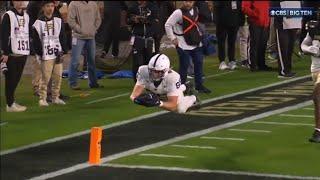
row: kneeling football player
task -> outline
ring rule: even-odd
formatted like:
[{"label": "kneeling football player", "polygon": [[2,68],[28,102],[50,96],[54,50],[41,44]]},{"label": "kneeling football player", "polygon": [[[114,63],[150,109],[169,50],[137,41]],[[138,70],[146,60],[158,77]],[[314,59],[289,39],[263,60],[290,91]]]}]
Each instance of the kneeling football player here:
[{"label": "kneeling football player", "polygon": [[[196,95],[184,96],[184,91],[186,90],[186,86],[183,84],[181,84],[180,75],[176,72],[170,69],[170,60],[166,55],[162,54],[155,54],[150,60],[148,65],[140,66],[137,75],[137,80],[130,98],[134,103],[148,107],[160,107],[169,111],[180,113],[185,113],[190,107],[199,105],[197,99]],[[162,100],[161,96],[165,96],[166,100]],[[144,94],[145,90],[152,92]]]},{"label": "kneeling football player", "polygon": [[301,48],[303,52],[311,54],[312,63],[311,68],[312,75],[315,85],[314,91],[313,93],[313,97],[315,108],[315,130],[312,136],[308,141],[313,142],[320,143],[320,10],[319,8],[318,20],[316,21],[312,21],[308,22],[308,33],[301,45]]}]

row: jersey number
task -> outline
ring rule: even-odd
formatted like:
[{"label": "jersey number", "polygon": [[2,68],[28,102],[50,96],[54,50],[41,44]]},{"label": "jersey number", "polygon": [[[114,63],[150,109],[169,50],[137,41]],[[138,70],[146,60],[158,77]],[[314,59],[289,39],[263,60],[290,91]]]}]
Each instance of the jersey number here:
[{"label": "jersey number", "polygon": [[50,47],[52,46],[48,45],[45,47],[47,51],[46,54],[47,55],[51,55],[59,53],[58,52],[58,48]]},{"label": "jersey number", "polygon": [[18,50],[29,50],[29,45],[28,41],[20,40],[18,42]]},{"label": "jersey number", "polygon": [[176,88],[179,89],[181,85],[181,80],[179,80],[176,84]]}]

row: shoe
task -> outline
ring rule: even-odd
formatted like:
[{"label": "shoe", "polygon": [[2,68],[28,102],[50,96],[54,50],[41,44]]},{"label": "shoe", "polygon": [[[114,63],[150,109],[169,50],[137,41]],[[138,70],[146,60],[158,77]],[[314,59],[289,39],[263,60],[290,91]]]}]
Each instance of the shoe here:
[{"label": "shoe", "polygon": [[49,105],[46,100],[39,100],[39,105],[40,107],[44,107],[49,106]]},{"label": "shoe", "polygon": [[316,130],[315,130],[312,136],[309,140],[309,142],[320,143],[320,131]]},{"label": "shoe", "polygon": [[280,74],[279,73],[278,78],[291,78],[295,77],[296,73],[291,72],[286,74],[282,75],[284,74]]},{"label": "shoe", "polygon": [[235,61],[231,61],[231,63],[230,61],[228,65],[229,69],[233,70],[237,68],[237,65]]},{"label": "shoe", "polygon": [[219,70],[224,70],[229,69],[229,68],[225,62],[223,61],[222,61],[219,66]]},{"label": "shoe", "polygon": [[194,79],[194,77],[192,76],[187,75],[187,79]]},{"label": "shoe", "polygon": [[104,86],[97,84],[93,85],[89,85],[90,88],[104,88]]},{"label": "shoe", "polygon": [[46,100],[49,104],[50,103],[52,102],[52,98],[51,95],[49,96],[47,96]]},{"label": "shoe", "polygon": [[54,104],[65,105],[66,104],[62,99],[58,98],[54,99],[53,99],[52,103]]},{"label": "shoe", "polygon": [[116,55],[112,55],[110,56],[114,59],[118,59],[118,56]]},{"label": "shoe", "polygon": [[267,66],[263,66],[265,67],[259,68],[259,71],[272,71],[273,69],[274,68]]},{"label": "shoe", "polygon": [[19,104],[14,102],[14,105],[19,108],[25,111],[27,108],[26,106],[19,105]]},{"label": "shoe", "polygon": [[59,98],[65,101],[66,100],[70,99],[70,96],[64,95],[60,93],[60,94]]},{"label": "shoe", "polygon": [[197,93],[204,93],[208,94],[211,93],[211,90],[210,90],[204,86],[203,85],[198,88],[195,89],[199,92]]},{"label": "shoe", "polygon": [[189,108],[188,108],[187,112],[194,110],[198,110],[201,109],[201,105],[202,105],[201,101],[198,96],[195,95],[196,99],[196,102]]},{"label": "shoe", "polygon": [[73,90],[81,90],[81,88],[77,85],[73,85],[75,86],[71,86],[69,87]]},{"label": "shoe", "polygon": [[192,82],[190,81],[188,81],[185,83],[186,89],[184,92],[184,95],[187,96],[196,95],[197,94],[194,88],[194,86]]},{"label": "shoe", "polygon": [[18,105],[18,107],[16,103],[14,103],[10,106],[7,105],[6,110],[8,112],[22,112],[26,110],[27,108],[24,106]]}]

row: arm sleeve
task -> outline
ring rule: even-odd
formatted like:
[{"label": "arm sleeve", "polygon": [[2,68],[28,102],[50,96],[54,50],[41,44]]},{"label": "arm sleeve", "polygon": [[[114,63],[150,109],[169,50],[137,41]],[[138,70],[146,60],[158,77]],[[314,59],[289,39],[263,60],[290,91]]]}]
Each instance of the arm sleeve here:
[{"label": "arm sleeve", "polygon": [[10,53],[10,38],[9,40],[11,28],[10,23],[10,19],[8,14],[5,14],[3,17],[1,27],[1,45],[3,52],[4,55],[9,55]]},{"label": "arm sleeve", "polygon": [[165,28],[167,36],[170,40],[172,40],[176,38],[176,37],[173,32],[173,27],[179,22],[182,17],[182,13],[181,10],[178,9],[174,11],[167,20],[165,24]]},{"label": "arm sleeve", "polygon": [[309,49],[308,49],[312,44],[312,39],[309,34],[310,33],[308,33],[305,38],[301,44],[301,50],[304,52],[309,52]]},{"label": "arm sleeve", "polygon": [[101,24],[101,18],[100,11],[97,5],[96,7],[96,12],[95,25],[95,29],[98,30]]},{"label": "arm sleeve", "polygon": [[180,77],[181,76],[178,75],[174,76],[169,80],[168,85],[168,91],[167,96],[179,96],[179,95],[181,92],[180,88],[181,86],[181,82]]},{"label": "arm sleeve", "polygon": [[76,10],[74,4],[73,6],[73,2],[71,2],[68,8],[68,23],[71,29],[78,33],[81,33],[81,29],[79,24],[76,21]]},{"label": "arm sleeve", "polygon": [[39,34],[35,27],[36,25],[37,27],[37,20],[32,28],[32,37],[33,43],[34,53],[37,55],[42,56],[43,54],[42,44],[40,38]]},{"label": "arm sleeve", "polygon": [[67,54],[68,53],[67,38],[65,31],[65,27],[63,22],[62,21],[61,19],[61,30],[59,35],[59,39],[63,52],[63,54]]}]

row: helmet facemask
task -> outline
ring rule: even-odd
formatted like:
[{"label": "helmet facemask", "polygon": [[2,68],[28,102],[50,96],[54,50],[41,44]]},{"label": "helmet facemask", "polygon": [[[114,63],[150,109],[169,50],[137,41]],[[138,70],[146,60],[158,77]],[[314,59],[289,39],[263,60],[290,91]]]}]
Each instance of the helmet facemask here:
[{"label": "helmet facemask", "polygon": [[168,69],[161,70],[157,70],[154,68],[149,68],[149,74],[150,78],[154,81],[161,81],[165,76],[168,72]]}]

